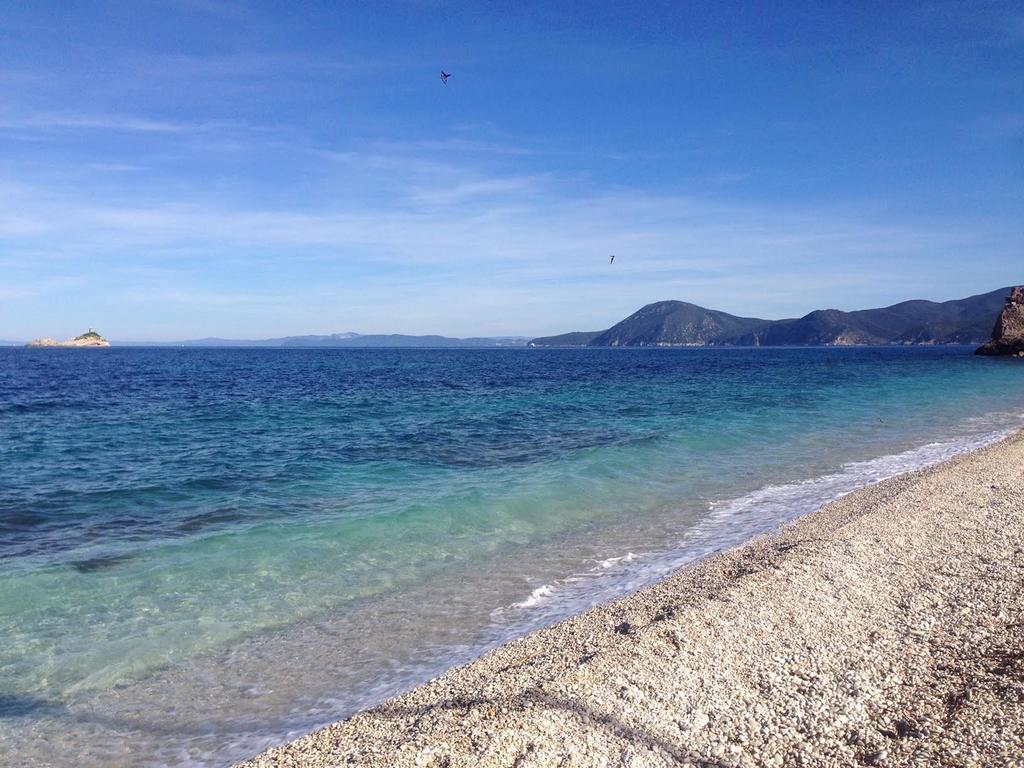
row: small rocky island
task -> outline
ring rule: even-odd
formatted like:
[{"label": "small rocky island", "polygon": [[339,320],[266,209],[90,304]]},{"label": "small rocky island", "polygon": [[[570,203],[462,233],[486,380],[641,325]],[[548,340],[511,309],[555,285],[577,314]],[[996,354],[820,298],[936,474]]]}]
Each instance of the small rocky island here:
[{"label": "small rocky island", "polygon": [[42,338],[31,341],[26,344],[27,347],[49,347],[76,348],[109,347],[110,343],[97,332],[91,328],[86,332],[72,339],[64,341],[59,341],[48,338]]},{"label": "small rocky island", "polygon": [[976,350],[976,354],[983,355],[1024,357],[1024,285],[1013,288],[997,320],[993,333],[992,340]]}]

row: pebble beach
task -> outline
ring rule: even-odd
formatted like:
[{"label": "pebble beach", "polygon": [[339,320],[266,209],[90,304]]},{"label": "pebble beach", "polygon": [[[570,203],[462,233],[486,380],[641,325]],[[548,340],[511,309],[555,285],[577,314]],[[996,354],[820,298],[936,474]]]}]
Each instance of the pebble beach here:
[{"label": "pebble beach", "polygon": [[773,534],[680,571],[649,588],[524,637],[383,704],[242,763],[243,768],[353,766],[719,766],[1022,766],[1024,755],[1024,433],[1019,432],[1001,442],[925,470],[895,477],[845,496]]}]

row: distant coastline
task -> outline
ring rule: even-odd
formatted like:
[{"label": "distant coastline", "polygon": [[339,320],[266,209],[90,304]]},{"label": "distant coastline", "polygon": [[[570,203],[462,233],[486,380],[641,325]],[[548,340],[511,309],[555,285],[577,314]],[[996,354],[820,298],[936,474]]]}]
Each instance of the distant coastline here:
[{"label": "distant coastline", "polygon": [[[906,346],[983,344],[988,342],[1012,287],[1004,287],[983,294],[941,302],[910,300],[886,307],[845,312],[837,309],[815,310],[802,317],[777,320],[744,317],[682,301],[671,300],[651,303],[606,330],[582,331],[532,338],[527,336],[451,337],[434,334],[363,334],[352,332],[298,335],[263,339],[236,339],[212,337],[174,341],[108,341],[92,330],[71,340],[37,339],[25,345],[31,347],[177,347],[200,348],[503,348],[576,347],[748,347],[771,346]],[[0,341],[0,346],[20,346],[22,342]]]},{"label": "distant coastline", "polygon": [[161,348],[411,348],[525,348],[530,340],[527,336],[474,337],[464,338],[447,337],[436,335],[373,334],[341,333],[340,334],[295,336],[264,339],[231,339],[214,337],[173,341],[106,340],[102,338],[102,343],[86,343],[78,341],[81,337],[63,342],[47,338],[41,338],[29,342],[0,340],[0,347],[67,347],[100,346]]},{"label": "distant coastline", "polygon": [[250,347],[319,348],[492,348],[525,347],[530,337],[522,336],[477,337],[458,338],[432,334],[424,335],[389,334],[363,334],[347,332],[334,334],[293,336],[265,339],[232,339],[213,337],[189,340],[165,342],[115,342],[116,346],[179,347]]}]

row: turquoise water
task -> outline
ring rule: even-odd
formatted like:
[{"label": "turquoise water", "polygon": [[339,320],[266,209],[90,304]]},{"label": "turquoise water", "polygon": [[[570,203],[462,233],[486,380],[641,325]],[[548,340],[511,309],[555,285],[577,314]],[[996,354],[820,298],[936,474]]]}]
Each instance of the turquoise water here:
[{"label": "turquoise water", "polygon": [[222,765],[413,685],[510,637],[641,586],[696,557],[739,542],[856,487],[991,441],[1024,421],[1024,365],[975,357],[965,347],[938,348],[590,350],[271,350],[215,349],[0,350],[0,763],[25,765]]}]

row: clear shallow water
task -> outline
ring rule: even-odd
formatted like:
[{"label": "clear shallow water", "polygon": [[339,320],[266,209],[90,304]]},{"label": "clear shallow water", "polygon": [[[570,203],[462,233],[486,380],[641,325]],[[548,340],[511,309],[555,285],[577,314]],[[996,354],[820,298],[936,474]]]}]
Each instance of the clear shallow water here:
[{"label": "clear shallow water", "polygon": [[537,350],[0,350],[0,764],[220,765],[381,699],[518,634],[640,586],[695,558],[739,542],[853,488],[990,441],[1024,421],[1024,368],[1014,362],[977,358],[959,347],[907,349]]}]

